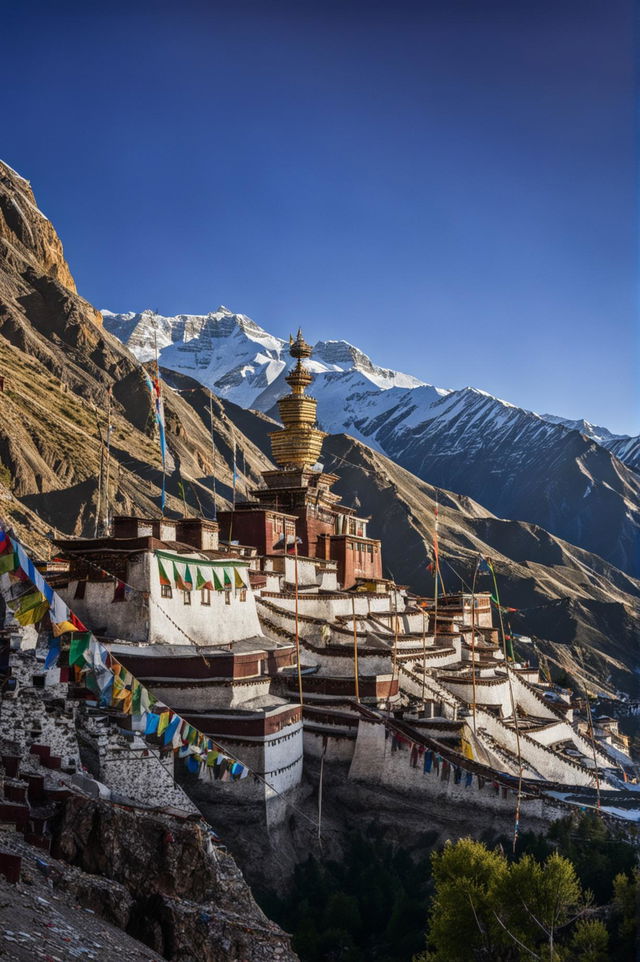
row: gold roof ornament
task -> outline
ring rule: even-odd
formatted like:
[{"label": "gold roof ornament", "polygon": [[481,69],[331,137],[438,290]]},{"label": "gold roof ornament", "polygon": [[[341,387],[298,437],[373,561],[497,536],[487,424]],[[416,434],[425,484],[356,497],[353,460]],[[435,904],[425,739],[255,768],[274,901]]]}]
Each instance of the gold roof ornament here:
[{"label": "gold roof ornament", "polygon": [[270,434],[273,458],[281,467],[312,467],[318,460],[326,433],[317,428],[317,400],[305,394],[305,390],[313,380],[312,375],[302,363],[302,358],[310,358],[313,349],[304,339],[300,328],[295,339],[290,334],[289,343],[289,351],[291,356],[297,359],[297,363],[285,378],[292,392],[277,401],[284,429]]}]

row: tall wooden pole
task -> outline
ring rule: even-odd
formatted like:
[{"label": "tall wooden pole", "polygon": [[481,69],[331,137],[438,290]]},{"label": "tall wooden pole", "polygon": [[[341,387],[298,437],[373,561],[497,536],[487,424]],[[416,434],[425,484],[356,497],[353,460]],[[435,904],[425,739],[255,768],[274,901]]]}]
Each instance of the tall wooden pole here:
[{"label": "tall wooden pole", "polygon": [[213,520],[216,520],[217,515],[216,502],[216,480],[215,476],[216,462],[216,450],[214,437],[212,396],[210,393],[209,401],[210,431],[212,458],[212,487],[213,509]]},{"label": "tall wooden pole", "polygon": [[472,712],[474,735],[476,732],[476,668],[475,645],[475,596],[476,582],[479,564],[479,558],[476,563],[472,587],[471,610],[471,630],[472,652]]},{"label": "tall wooden pole", "polygon": [[427,622],[425,609],[424,611],[424,607],[422,611],[423,621],[423,655],[422,678],[422,707],[424,713],[426,701],[426,622]]},{"label": "tall wooden pole", "polygon": [[294,576],[295,584],[294,588],[295,594],[295,637],[297,662],[298,684],[299,696],[300,704],[303,705],[303,696],[302,677],[300,657],[299,620],[299,603],[298,580],[298,563],[297,536],[294,535]]},{"label": "tall wooden pole", "polygon": [[354,672],[355,692],[356,702],[360,704],[359,687],[358,653],[357,636],[357,627],[355,605],[355,595],[352,593],[352,599],[353,634],[354,652]]},{"label": "tall wooden pole", "polygon": [[105,480],[104,495],[105,503],[104,532],[106,536],[109,532],[109,496],[110,474],[110,445],[112,425],[111,424],[111,395],[112,397],[111,386],[107,391],[107,417],[106,440],[105,467]]},{"label": "tall wooden pole", "polygon": [[586,688],[584,688],[587,708],[588,721],[588,725],[594,762],[594,774],[597,796],[597,808],[599,811],[601,806],[600,789],[599,769],[598,767],[595,740],[595,735],[593,725],[593,720],[588,692]]}]

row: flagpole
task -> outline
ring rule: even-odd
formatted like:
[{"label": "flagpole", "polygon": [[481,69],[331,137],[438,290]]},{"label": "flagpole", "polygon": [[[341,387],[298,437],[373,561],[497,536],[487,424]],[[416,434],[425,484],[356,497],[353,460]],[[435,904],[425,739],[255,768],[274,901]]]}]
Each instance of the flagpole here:
[{"label": "flagpole", "polygon": [[439,562],[438,527],[438,503],[436,494],[436,498],[434,511],[435,515],[434,526],[434,553],[435,561],[434,584],[434,647],[437,643],[438,592]]},{"label": "flagpole", "polygon": [[105,466],[104,507],[105,505],[104,530],[105,536],[108,536],[110,528],[109,519],[109,495],[110,473],[110,447],[112,427],[111,422],[111,411],[112,389],[110,385],[107,390],[107,416],[106,439]]},{"label": "flagpole", "polygon": [[[519,830],[521,804],[523,772],[517,704],[514,696],[506,640],[502,610],[494,567],[491,559],[486,559],[492,576],[503,644],[503,650],[512,711],[514,724],[519,771],[518,788],[514,821],[514,829],[512,849],[515,854]],[[511,642],[511,659],[515,662],[512,643]]]},{"label": "flagpole", "polygon": [[426,623],[427,625],[426,613],[423,607],[422,611],[423,623],[423,655],[422,678],[422,708],[424,713],[426,701],[426,630],[427,632]]},{"label": "flagpole", "polygon": [[160,383],[159,360],[157,341],[157,327],[154,327],[155,366],[156,382],[155,384],[156,392],[155,404],[156,408],[156,417],[160,439],[162,467],[161,517],[164,517],[166,500],[166,459],[165,454],[166,440],[162,399]]},{"label": "flagpole", "polygon": [[302,678],[300,658],[299,620],[299,608],[298,604],[299,600],[298,591],[298,563],[297,540],[297,535],[294,535],[294,576],[295,584],[294,588],[295,594],[295,634],[297,663],[298,685],[300,703],[303,707],[303,697]]},{"label": "flagpole", "polygon": [[356,702],[360,704],[359,687],[358,651],[357,642],[357,627],[355,605],[355,594],[353,594],[351,599],[352,603],[353,629],[354,655],[354,670],[355,692]]},{"label": "flagpole", "polygon": [[212,487],[213,509],[213,520],[215,521],[217,516],[216,503],[216,480],[215,476],[216,458],[216,452],[214,436],[213,419],[213,413],[212,396],[210,392],[209,403],[210,425],[210,431],[212,454]]},{"label": "flagpole", "polygon": [[474,734],[476,734],[476,669],[475,646],[475,598],[476,582],[480,560],[478,557],[475,568],[472,586],[471,613],[471,631],[472,653],[472,711]]},{"label": "flagpole", "polygon": [[236,494],[237,474],[236,451],[236,444],[235,433],[233,439],[233,464],[232,487],[232,502],[233,508],[235,511],[236,501]]}]

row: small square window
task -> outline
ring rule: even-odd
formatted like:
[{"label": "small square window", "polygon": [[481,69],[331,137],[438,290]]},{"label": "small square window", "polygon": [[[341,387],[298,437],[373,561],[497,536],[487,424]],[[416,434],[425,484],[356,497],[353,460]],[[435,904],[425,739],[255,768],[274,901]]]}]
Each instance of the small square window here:
[{"label": "small square window", "polygon": [[226,589],[225,592],[225,604],[230,605],[231,603],[231,593],[230,589]]},{"label": "small square window", "polygon": [[191,592],[189,591],[183,591],[183,601],[184,605],[191,605]]},{"label": "small square window", "polygon": [[239,594],[239,598],[240,602],[245,602],[246,600],[247,595],[246,588],[241,588]]},{"label": "small square window", "polygon": [[161,585],[161,598],[172,598],[172,589],[170,585]]},{"label": "small square window", "polygon": [[211,593],[210,589],[206,588],[201,588],[201,605],[210,606],[211,602]]}]

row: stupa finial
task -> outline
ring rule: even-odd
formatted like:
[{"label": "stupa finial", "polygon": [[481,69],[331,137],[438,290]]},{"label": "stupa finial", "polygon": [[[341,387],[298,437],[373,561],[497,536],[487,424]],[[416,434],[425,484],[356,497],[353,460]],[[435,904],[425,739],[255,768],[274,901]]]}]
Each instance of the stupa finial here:
[{"label": "stupa finial", "polygon": [[289,353],[298,362],[285,378],[291,389],[291,393],[279,399],[278,405],[284,429],[270,435],[274,461],[283,466],[310,467],[318,461],[325,433],[316,428],[317,400],[305,394],[305,390],[314,378],[302,362],[302,358],[310,358],[313,349],[304,339],[301,328],[299,328],[295,340],[291,334],[289,340]]}]

